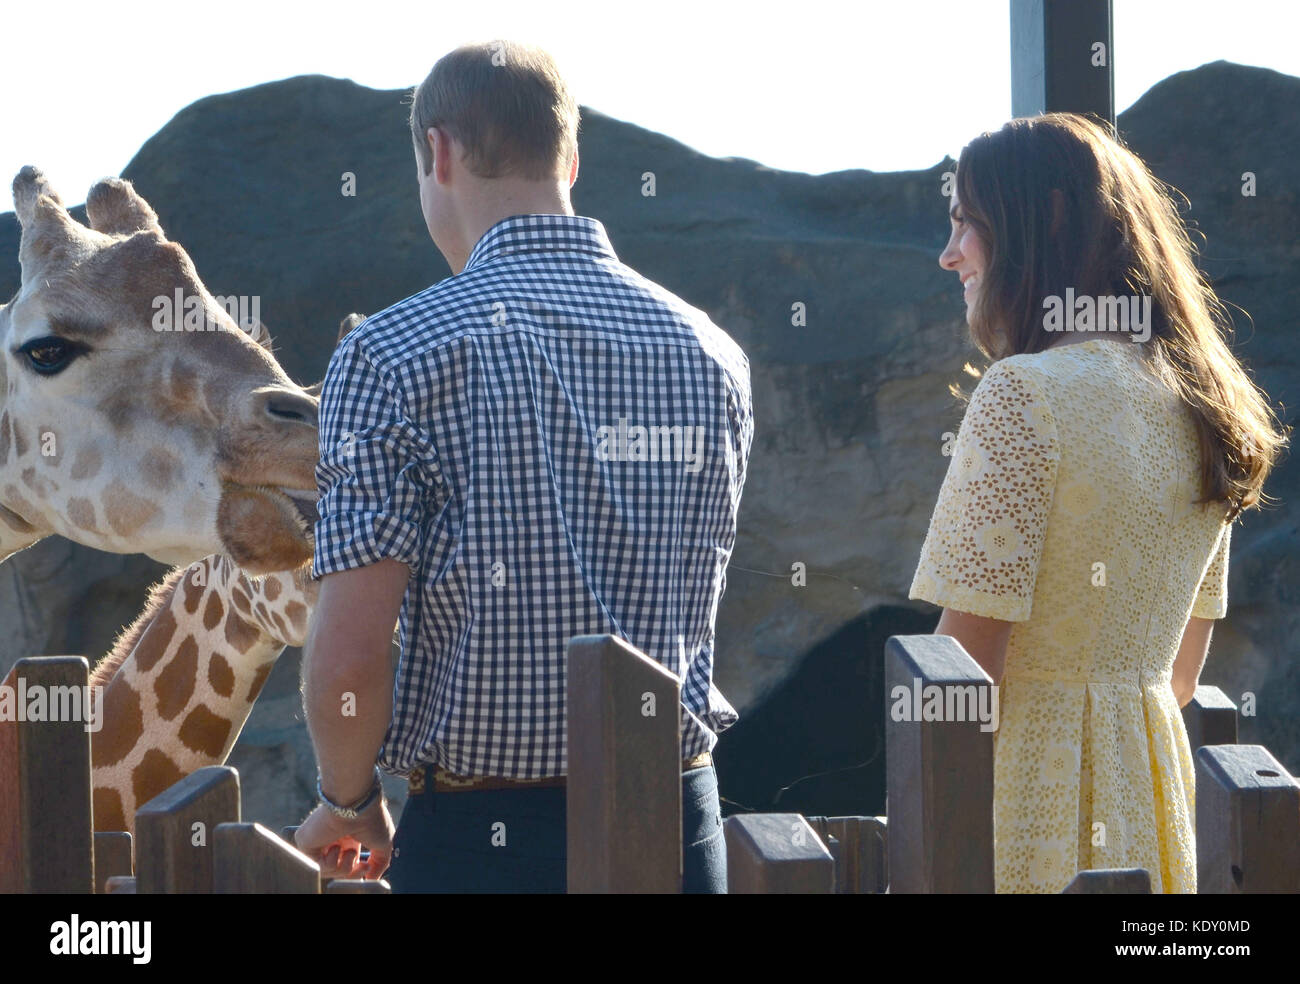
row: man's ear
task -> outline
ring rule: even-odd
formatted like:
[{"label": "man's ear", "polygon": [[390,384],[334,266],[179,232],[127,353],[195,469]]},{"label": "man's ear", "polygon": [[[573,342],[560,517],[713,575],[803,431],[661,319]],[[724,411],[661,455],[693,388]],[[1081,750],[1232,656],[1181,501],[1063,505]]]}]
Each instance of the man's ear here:
[{"label": "man's ear", "polygon": [[439,184],[446,184],[451,175],[451,166],[453,151],[453,143],[449,133],[444,129],[437,127],[431,127],[425,132],[433,162],[432,175]]},{"label": "man's ear", "polygon": [[577,147],[575,146],[571,162],[568,182],[568,186],[572,188],[577,178],[579,171],[579,155]]}]

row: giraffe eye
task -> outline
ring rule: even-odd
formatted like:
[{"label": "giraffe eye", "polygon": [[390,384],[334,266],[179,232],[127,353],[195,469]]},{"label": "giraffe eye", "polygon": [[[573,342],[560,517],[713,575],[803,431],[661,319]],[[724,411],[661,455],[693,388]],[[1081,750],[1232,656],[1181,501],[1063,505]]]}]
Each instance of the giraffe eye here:
[{"label": "giraffe eye", "polygon": [[81,351],[75,344],[57,336],[47,336],[33,339],[22,345],[18,351],[25,356],[32,369],[43,375],[55,375],[64,370]]}]

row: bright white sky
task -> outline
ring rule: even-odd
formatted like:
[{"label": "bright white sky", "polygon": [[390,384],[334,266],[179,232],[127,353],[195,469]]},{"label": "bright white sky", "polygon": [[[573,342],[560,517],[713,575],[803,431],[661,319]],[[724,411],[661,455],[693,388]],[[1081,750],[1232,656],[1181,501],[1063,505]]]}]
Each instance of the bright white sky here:
[{"label": "bright white sky", "polygon": [[[438,56],[463,41],[507,37],[535,42],[552,51],[582,104],[675,138],[709,155],[747,157],[776,168],[817,173],[857,167],[880,171],[928,167],[1010,116],[1008,0],[751,0],[742,3],[713,0],[572,0],[566,3],[508,0],[461,4],[378,0],[335,7],[242,0],[193,6],[173,0],[82,4],[52,0],[9,22],[0,71],[3,131],[0,164],[3,187],[26,162],[43,167],[68,203],[81,202],[95,178],[120,171],[143,143],[183,107],[204,96],[311,72],[342,77],[380,89],[408,87],[421,80]],[[1300,2],[1287,0],[1114,0],[1116,104],[1121,111],[1169,74],[1222,58],[1300,76]]]}]

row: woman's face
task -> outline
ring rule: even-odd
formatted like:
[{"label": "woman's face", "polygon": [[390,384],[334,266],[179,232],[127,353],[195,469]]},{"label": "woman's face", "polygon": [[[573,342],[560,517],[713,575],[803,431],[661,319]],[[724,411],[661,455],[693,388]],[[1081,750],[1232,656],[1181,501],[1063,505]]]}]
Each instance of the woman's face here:
[{"label": "woman's face", "polygon": [[939,259],[942,268],[956,272],[959,276],[966,305],[967,320],[969,324],[985,270],[987,256],[984,244],[976,230],[965,222],[964,212],[955,188],[951,200],[950,210],[951,232],[949,240]]}]

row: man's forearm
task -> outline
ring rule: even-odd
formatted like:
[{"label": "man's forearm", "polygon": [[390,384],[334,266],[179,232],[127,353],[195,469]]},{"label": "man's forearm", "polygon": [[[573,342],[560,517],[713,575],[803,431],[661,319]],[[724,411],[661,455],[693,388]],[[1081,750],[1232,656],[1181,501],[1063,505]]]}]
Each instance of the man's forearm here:
[{"label": "man's forearm", "polygon": [[349,804],[363,797],[372,785],[374,764],[392,716],[392,673],[389,649],[392,637],[381,645],[354,650],[342,640],[323,634],[308,651],[304,671],[304,704],[309,730],[318,760],[323,791],[336,803]]},{"label": "man's forearm", "polygon": [[372,785],[374,763],[392,717],[393,672],[390,655],[393,627],[408,573],[406,566],[386,561],[375,567],[328,576],[324,579],[304,650],[303,689],[307,722],[318,760],[323,791],[336,803],[347,804],[362,798]]}]

